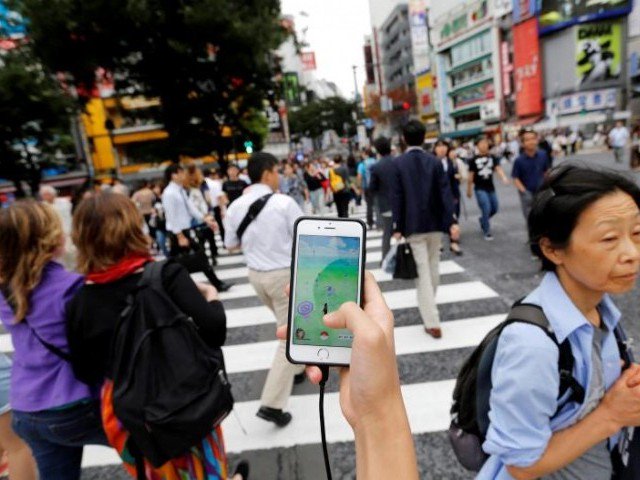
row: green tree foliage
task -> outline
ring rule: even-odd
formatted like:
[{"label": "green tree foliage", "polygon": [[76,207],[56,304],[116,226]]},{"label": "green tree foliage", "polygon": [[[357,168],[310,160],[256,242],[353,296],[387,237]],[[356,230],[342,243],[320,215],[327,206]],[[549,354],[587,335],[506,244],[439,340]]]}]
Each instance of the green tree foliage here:
[{"label": "green tree foliage", "polygon": [[340,135],[344,134],[344,126],[347,125],[347,134],[352,135],[355,131],[355,124],[353,118],[353,113],[355,110],[355,104],[340,97],[329,97],[329,98],[312,102],[289,114],[290,129],[293,134],[308,136],[314,138],[321,136],[324,131],[333,129]]},{"label": "green tree foliage", "polygon": [[72,100],[62,92],[57,82],[47,73],[33,56],[27,45],[6,53],[0,59],[0,176],[14,182],[19,197],[25,195],[21,182],[26,181],[34,194],[37,191],[40,182],[42,162],[67,141],[72,109]]},{"label": "green tree foliage", "polygon": [[96,69],[101,67],[113,73],[117,95],[142,95],[161,99],[161,119],[170,135],[171,156],[176,160],[179,154],[202,155],[221,148],[223,125],[228,125],[241,135],[254,136],[263,134],[264,128],[253,118],[262,110],[267,91],[273,88],[272,81],[274,66],[271,53],[284,39],[285,33],[280,24],[280,0],[20,0],[23,15],[30,20],[29,31],[36,53],[48,67],[55,71],[69,74],[81,97],[87,97],[93,86]]}]

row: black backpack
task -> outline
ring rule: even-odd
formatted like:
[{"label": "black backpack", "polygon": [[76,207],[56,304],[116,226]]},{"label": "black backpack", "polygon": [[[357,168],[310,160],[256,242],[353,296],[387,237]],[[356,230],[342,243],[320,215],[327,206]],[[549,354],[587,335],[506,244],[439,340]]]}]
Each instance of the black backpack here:
[{"label": "black backpack", "polygon": [[116,417],[130,434],[128,447],[136,459],[137,468],[141,468],[141,455],[155,467],[159,467],[171,459],[182,455],[199,442],[230,413],[233,407],[233,399],[224,366],[222,351],[208,346],[199,335],[196,323],[178,308],[165,291],[162,282],[162,270],[167,261],[148,263],[136,289],[129,297],[115,330],[112,346],[113,406]]},{"label": "black backpack", "polygon": [[[490,331],[464,364],[459,373],[453,394],[452,419],[448,434],[455,454],[462,466],[471,471],[479,471],[489,457],[482,449],[489,425],[490,395],[492,387],[492,368],[500,335],[506,326],[516,323],[524,323],[540,327],[559,348],[558,368],[560,380],[558,400],[570,391],[570,395],[564,403],[557,408],[556,415],[566,405],[571,402],[583,403],[585,399],[585,390],[573,376],[574,358],[569,340],[559,343],[542,309],[535,305],[516,302],[512,308],[506,320]],[[622,358],[628,363],[629,354],[625,337],[620,325],[615,331]]]}]

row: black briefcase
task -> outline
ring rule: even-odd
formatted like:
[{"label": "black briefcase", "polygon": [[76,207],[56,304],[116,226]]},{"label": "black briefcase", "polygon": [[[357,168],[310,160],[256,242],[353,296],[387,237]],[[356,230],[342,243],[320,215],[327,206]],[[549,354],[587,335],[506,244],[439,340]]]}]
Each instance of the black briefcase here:
[{"label": "black briefcase", "polygon": [[406,242],[398,245],[396,255],[396,265],[393,277],[395,279],[414,279],[418,277],[417,269],[410,244]]}]

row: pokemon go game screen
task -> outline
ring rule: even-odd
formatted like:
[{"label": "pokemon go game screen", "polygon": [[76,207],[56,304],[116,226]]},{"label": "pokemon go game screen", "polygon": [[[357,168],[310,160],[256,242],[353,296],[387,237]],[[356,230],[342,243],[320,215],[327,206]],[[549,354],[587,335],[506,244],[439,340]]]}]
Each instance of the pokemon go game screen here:
[{"label": "pokemon go game screen", "polygon": [[340,347],[350,347],[354,336],[347,330],[333,330],[325,326],[322,319],[326,313],[338,310],[342,304],[351,301],[357,302],[358,298],[360,239],[355,237],[300,235],[299,240],[297,266],[297,276],[294,301],[293,344],[306,345]]}]

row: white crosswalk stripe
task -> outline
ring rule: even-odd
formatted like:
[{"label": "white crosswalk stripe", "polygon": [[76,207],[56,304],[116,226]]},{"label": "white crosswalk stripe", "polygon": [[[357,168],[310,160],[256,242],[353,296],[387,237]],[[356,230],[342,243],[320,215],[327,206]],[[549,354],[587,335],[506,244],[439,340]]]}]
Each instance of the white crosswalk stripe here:
[{"label": "white crosswalk stripe", "polygon": [[[498,307],[494,314],[478,316],[482,309],[475,310],[475,302],[500,298],[495,291],[482,282],[471,280],[460,265],[453,261],[441,261],[440,268],[443,284],[438,288],[436,299],[439,305],[452,305],[453,311],[464,310],[468,316],[442,322],[443,339],[435,340],[425,334],[417,310],[417,297],[413,285],[393,291],[392,277],[377,267],[372,272],[385,291],[384,295],[388,305],[395,312],[405,312],[403,323],[395,329],[396,350],[399,360],[422,354],[447,354],[452,351],[476,346],[488,331],[504,319],[503,306]],[[231,416],[224,422],[225,442],[229,452],[256,451],[320,443],[319,422],[317,411],[318,395],[292,395],[286,409],[293,414],[293,422],[282,430],[254,416],[260,405],[256,397],[244,398],[236,394],[236,415]],[[248,272],[242,255],[223,255],[218,258],[217,275],[224,280],[233,279],[236,283],[230,291],[220,294],[227,313],[227,324],[230,331],[238,333],[236,340],[259,325],[276,324],[273,314],[257,300],[254,290],[248,282]],[[455,379],[434,376],[427,378],[436,380],[403,385],[402,390],[413,433],[418,434],[443,431],[448,427],[450,402]],[[277,344],[276,339],[251,343],[232,344],[223,347],[228,373],[241,378],[269,370]],[[353,442],[353,433],[341,414],[337,392],[326,394],[325,404],[327,424],[327,437],[330,442]],[[83,467],[97,467],[119,463],[119,458],[113,449],[92,446],[85,449]],[[367,262],[372,267],[381,260],[381,232],[368,232],[368,249]],[[11,338],[7,335],[0,335],[0,351],[12,352]],[[196,281],[205,281],[203,274],[192,274]],[[355,215],[364,219],[364,212]]]}]

